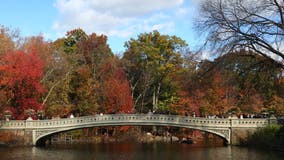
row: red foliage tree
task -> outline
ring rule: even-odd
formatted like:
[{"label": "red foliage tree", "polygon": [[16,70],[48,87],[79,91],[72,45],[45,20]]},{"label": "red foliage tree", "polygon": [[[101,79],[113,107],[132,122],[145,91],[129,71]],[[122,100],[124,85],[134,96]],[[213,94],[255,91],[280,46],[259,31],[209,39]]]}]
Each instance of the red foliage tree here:
[{"label": "red foliage tree", "polygon": [[37,53],[33,52],[29,53],[25,53],[22,51],[15,51],[13,52],[4,54],[1,59],[0,68],[0,85],[1,99],[0,106],[1,104],[1,109],[9,110],[13,113],[13,117],[17,119],[21,119],[26,118],[27,111],[34,111],[36,112],[44,109],[39,100],[41,96],[45,91],[44,87],[41,85],[40,81],[42,77],[43,73],[43,68],[45,63],[39,57]]},{"label": "red foliage tree", "polygon": [[110,62],[105,65],[104,65],[102,69],[100,71],[101,78],[103,83],[102,86],[102,95],[104,100],[103,103],[105,107],[105,112],[110,113],[127,113],[132,112],[133,108],[133,100],[131,95],[131,91],[128,80],[127,80],[125,72],[122,67],[117,66],[117,62],[113,61]]}]

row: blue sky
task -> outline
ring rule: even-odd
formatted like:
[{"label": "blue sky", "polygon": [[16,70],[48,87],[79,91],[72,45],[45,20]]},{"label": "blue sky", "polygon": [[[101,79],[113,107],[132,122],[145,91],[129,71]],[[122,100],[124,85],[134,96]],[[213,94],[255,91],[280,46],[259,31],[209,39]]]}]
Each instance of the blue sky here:
[{"label": "blue sky", "polygon": [[40,34],[44,36],[46,40],[54,40],[64,36],[67,31],[77,28],[81,28],[89,34],[94,32],[98,34],[103,34],[107,35],[109,39],[108,43],[115,53],[124,52],[123,44],[131,38],[135,38],[141,33],[150,32],[156,29],[163,34],[175,35],[187,41],[189,47],[194,49],[196,45],[201,44],[198,36],[193,30],[193,20],[198,17],[198,4],[199,0],[8,0],[0,4],[0,24],[14,29],[17,28],[21,31],[21,36],[34,36]]}]

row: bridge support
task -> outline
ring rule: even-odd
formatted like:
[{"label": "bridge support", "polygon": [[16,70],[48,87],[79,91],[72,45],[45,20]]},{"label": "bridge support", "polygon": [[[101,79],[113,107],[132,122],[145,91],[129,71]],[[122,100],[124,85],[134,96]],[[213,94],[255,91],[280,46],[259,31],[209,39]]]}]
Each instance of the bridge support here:
[{"label": "bridge support", "polygon": [[232,145],[241,145],[246,143],[248,137],[254,133],[257,129],[258,128],[232,128],[231,131],[232,131],[231,142]]},{"label": "bridge support", "polygon": [[19,129],[15,129],[13,130],[0,130],[0,144],[4,145],[19,146],[33,146],[33,131],[31,130]]},{"label": "bridge support", "polygon": [[234,119],[230,119],[230,134],[231,132],[230,141],[231,145],[241,145],[246,143],[248,137],[254,134],[257,130],[257,129],[268,126],[277,124],[277,118],[274,116],[269,117],[271,118],[266,118],[264,123],[260,123],[257,121],[252,121],[255,119],[252,119],[248,121],[245,119],[237,119],[239,118]]}]

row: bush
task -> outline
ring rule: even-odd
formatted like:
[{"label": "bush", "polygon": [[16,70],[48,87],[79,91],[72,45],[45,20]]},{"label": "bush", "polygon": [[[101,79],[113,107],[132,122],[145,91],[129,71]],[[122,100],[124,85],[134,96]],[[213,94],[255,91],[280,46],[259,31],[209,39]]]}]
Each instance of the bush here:
[{"label": "bush", "polygon": [[247,145],[251,147],[264,148],[268,148],[272,149],[283,150],[282,145],[283,147],[284,141],[284,126],[274,125],[276,126],[269,126],[265,128],[262,128],[256,131],[255,133],[248,137]]}]

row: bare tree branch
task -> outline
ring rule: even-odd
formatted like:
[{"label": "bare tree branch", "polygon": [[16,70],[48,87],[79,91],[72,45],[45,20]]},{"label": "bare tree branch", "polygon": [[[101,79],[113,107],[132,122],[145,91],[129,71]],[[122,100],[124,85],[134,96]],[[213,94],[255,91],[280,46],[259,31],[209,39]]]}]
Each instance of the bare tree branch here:
[{"label": "bare tree branch", "polygon": [[231,1],[223,0],[204,0],[201,6],[201,16],[199,21],[197,21],[197,30],[205,34],[207,38],[207,46],[214,50],[218,50],[220,54],[225,54],[232,50],[246,48],[248,47],[254,50],[261,55],[267,58],[272,59],[284,67],[284,12],[284,0],[229,0]]}]

